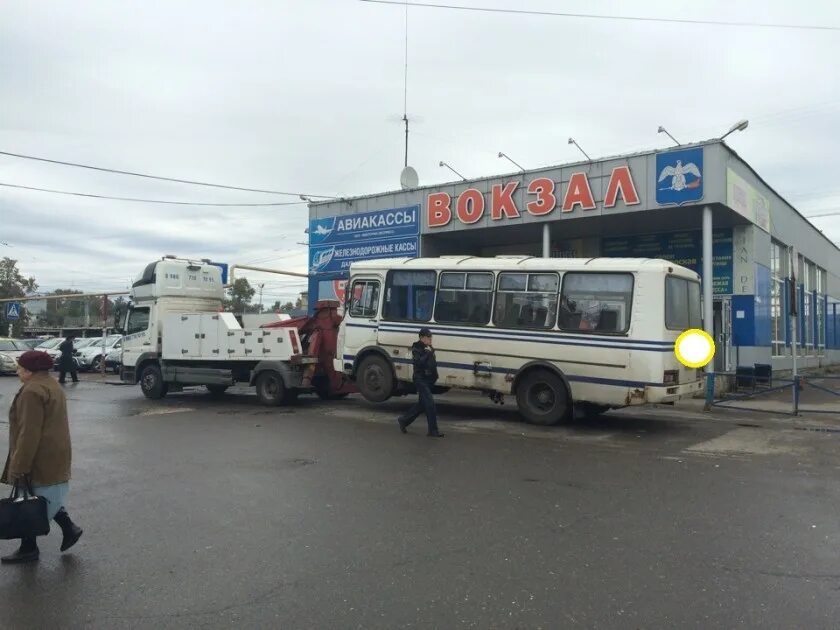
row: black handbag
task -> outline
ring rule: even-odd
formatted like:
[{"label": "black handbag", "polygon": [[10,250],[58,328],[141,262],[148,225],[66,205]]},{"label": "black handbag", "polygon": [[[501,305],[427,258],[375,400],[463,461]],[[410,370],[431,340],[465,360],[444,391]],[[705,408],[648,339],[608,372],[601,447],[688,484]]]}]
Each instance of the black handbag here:
[{"label": "black handbag", "polygon": [[9,497],[4,499],[0,499],[0,539],[16,539],[47,535],[50,530],[47,500],[43,497],[35,495],[30,482],[28,478],[15,484]]}]

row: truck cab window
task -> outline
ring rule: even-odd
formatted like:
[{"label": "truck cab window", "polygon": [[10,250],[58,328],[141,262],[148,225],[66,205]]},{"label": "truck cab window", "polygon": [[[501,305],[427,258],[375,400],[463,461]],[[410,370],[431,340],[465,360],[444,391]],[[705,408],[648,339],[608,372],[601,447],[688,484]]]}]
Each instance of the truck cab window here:
[{"label": "truck cab window", "polygon": [[132,334],[146,331],[149,327],[150,311],[148,307],[133,308],[129,313],[126,329],[126,334]]}]

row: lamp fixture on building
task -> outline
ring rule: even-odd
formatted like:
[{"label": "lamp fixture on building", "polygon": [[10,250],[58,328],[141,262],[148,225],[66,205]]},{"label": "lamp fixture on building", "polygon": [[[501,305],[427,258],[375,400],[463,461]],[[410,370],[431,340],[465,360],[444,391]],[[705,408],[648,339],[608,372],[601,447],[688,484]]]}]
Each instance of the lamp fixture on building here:
[{"label": "lamp fixture on building", "polygon": [[675,137],[670,134],[664,126],[659,126],[658,129],[658,133],[665,133],[677,146],[681,146],[682,142],[681,144]]},{"label": "lamp fixture on building", "polygon": [[729,135],[736,131],[741,131],[745,130],[748,126],[749,122],[747,119],[743,119],[734,124],[719,140],[721,141]]},{"label": "lamp fixture on building", "polygon": [[499,158],[504,158],[511,162],[513,164],[522,171],[525,172],[526,170],[520,165],[507,155],[503,152],[499,152],[498,155]]},{"label": "lamp fixture on building", "polygon": [[570,137],[568,140],[568,144],[572,144],[576,146],[580,152],[588,159],[586,160],[593,161],[590,157],[580,146],[574,139]]},{"label": "lamp fixture on building", "polygon": [[440,161],[439,164],[440,167],[445,167],[452,171],[454,173],[464,181],[467,181],[467,179],[448,164],[444,161]]}]

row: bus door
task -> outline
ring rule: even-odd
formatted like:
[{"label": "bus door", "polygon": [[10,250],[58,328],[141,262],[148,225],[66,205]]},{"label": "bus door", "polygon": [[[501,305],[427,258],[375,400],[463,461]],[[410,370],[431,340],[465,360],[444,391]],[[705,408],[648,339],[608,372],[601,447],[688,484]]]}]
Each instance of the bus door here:
[{"label": "bus door", "polygon": [[339,335],[338,344],[345,362],[352,360],[360,350],[366,347],[377,344],[377,331],[380,314],[383,279],[376,275],[353,276],[346,286],[344,322]]}]

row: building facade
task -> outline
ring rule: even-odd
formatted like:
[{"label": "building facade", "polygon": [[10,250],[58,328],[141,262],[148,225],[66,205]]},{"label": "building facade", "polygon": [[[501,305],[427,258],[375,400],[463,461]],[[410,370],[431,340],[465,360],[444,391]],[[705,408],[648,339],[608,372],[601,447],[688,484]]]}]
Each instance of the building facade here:
[{"label": "building facade", "polygon": [[[457,255],[489,256],[518,254],[560,257],[644,257],[670,260],[701,273],[711,309],[704,304],[705,325],[719,344],[714,368],[719,371],[756,363],[771,363],[775,370],[791,369],[795,334],[799,367],[817,367],[840,363],[840,250],[771,187],[754,170],[722,141],[698,144],[439,185],[310,204],[310,305],[321,299],[342,299],[351,262],[376,258]],[[794,299],[797,315],[790,315]]]}]

